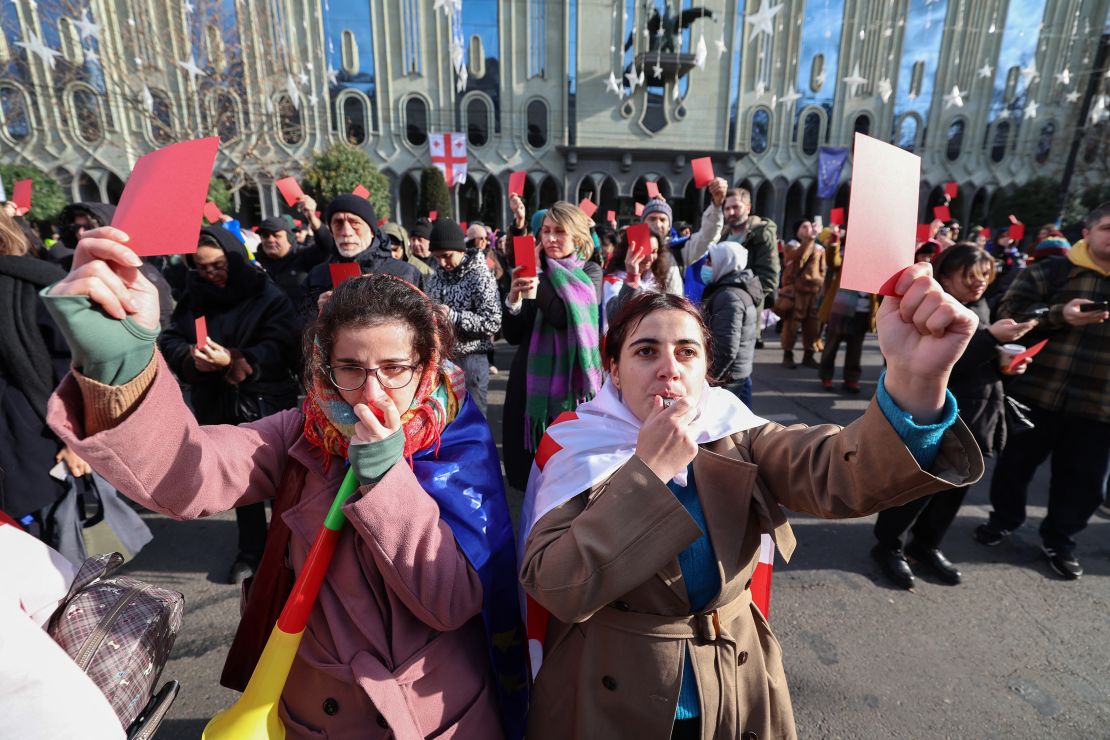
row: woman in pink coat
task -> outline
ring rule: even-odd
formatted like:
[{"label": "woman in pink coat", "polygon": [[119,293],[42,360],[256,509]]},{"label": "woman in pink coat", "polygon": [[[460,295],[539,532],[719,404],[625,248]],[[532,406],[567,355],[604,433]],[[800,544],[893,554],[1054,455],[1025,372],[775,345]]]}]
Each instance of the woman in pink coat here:
[{"label": "woman in pink coat", "polygon": [[176,383],[153,344],[158,322],[156,289],[132,267],[138,262],[123,233],[108,227],[88,233],[79,244],[71,273],[43,295],[74,349],[74,367],[51,398],[49,421],[67,443],[132,500],[177,519],[193,519],[286,494],[292,469],[301,481],[280,517],[289,530],[288,560],[298,573],[350,462],[362,485],[343,508],[347,521],[283,692],[280,713],[290,737],[496,738],[518,734],[522,721],[525,672],[516,595],[511,527],[490,430],[463,391],[458,371],[445,361],[454,339],[443,311],[412,286],[390,276],[370,275],[344,282],[324,305],[306,340],[308,397],[302,410],[288,410],[245,425],[199,426],[184,404]]}]

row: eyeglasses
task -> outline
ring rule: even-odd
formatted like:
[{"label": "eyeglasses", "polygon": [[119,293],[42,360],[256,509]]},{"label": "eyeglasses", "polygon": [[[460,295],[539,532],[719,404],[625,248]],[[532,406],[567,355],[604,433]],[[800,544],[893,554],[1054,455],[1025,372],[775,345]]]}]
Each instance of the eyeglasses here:
[{"label": "eyeglasses", "polygon": [[219,260],[215,262],[206,264],[193,263],[195,264],[194,270],[199,273],[209,273],[226,272],[228,268],[228,264],[227,260]]},{"label": "eyeglasses", "polygon": [[374,368],[366,368],[355,365],[326,366],[329,378],[336,388],[347,391],[354,391],[362,388],[370,374],[374,374],[378,382],[382,387],[395,390],[407,386],[412,380],[418,365],[409,365],[392,364]]}]

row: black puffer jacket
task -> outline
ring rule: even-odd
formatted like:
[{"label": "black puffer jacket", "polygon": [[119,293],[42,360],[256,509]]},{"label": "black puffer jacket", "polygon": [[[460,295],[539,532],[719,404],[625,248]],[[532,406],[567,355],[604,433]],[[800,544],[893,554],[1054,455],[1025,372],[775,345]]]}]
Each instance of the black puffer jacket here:
[{"label": "black puffer jacket", "polygon": [[[262,270],[248,262],[245,248],[231,233],[220,227],[205,227],[201,233],[215,239],[227,257],[229,268],[227,285],[221,289],[201,278],[195,273],[189,273],[185,294],[175,309],[171,324],[159,337],[158,344],[168,364],[178,378],[191,386],[191,403],[198,421],[203,424],[247,422],[296,404],[297,387],[294,376],[299,335],[293,306],[285,295]],[[201,372],[196,369],[191,354],[196,341],[195,318],[205,316],[209,336],[234,355],[240,354],[251,365],[252,373],[236,387],[227,380],[225,371]]]},{"label": "black puffer jacket", "polygon": [[703,293],[701,305],[702,313],[711,331],[713,343],[713,358],[710,367],[710,376],[724,383],[741,381],[751,376],[758,322],[763,300],[763,293],[760,281],[751,269],[732,272],[711,283]]},{"label": "black puffer jacket", "polygon": [[1006,430],[1004,410],[1004,392],[998,352],[999,344],[990,332],[990,310],[986,298],[967,305],[979,317],[979,325],[963,354],[952,368],[948,387],[957,400],[960,416],[971,432],[984,455],[999,451],[1004,447],[1006,440]]},{"label": "black puffer jacket", "polygon": [[457,356],[486,352],[493,347],[490,337],[501,329],[502,314],[497,283],[478,249],[468,249],[463,262],[454,270],[447,271],[437,264],[435,271],[427,280],[426,291],[431,299],[448,307],[455,327],[457,342],[455,352]]}]

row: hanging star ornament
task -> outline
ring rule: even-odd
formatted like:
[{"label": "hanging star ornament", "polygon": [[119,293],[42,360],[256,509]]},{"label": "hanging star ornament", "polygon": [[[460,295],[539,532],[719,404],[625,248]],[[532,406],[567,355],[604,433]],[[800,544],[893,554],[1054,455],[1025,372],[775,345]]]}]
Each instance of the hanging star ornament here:
[{"label": "hanging star ornament", "polygon": [[1056,81],[1060,84],[1066,86],[1070,84],[1071,78],[1070,70],[1066,68],[1055,75]]},{"label": "hanging star ornament", "polygon": [[891,96],[892,92],[892,85],[890,80],[884,77],[878,81],[876,90],[882,102],[886,104]]},{"label": "hanging star ornament", "polygon": [[75,21],[73,25],[78,30],[80,38],[83,41],[88,38],[100,39],[100,26],[92,21],[89,17],[86,10],[86,14],[81,17],[80,20]]},{"label": "hanging star ornament", "polygon": [[802,97],[797,91],[796,88],[792,88],[790,91],[777,100],[778,102],[786,104],[787,109],[796,101]]},{"label": "hanging star ornament", "polygon": [[337,85],[337,79],[338,71],[333,68],[329,65],[327,68],[326,75],[330,86],[331,85]]},{"label": "hanging star ornament", "polygon": [[751,25],[748,40],[750,41],[760,34],[773,35],[773,20],[778,13],[783,10],[784,4],[780,4],[773,7],[769,5],[770,0],[764,0],[762,8],[756,13],[749,15],[745,21]]},{"label": "hanging star ornament", "polygon": [[464,93],[467,87],[469,73],[466,64],[460,66],[457,73],[456,90],[459,93]]},{"label": "hanging star ornament", "polygon": [[24,49],[28,52],[28,55],[33,54],[37,55],[44,64],[52,71],[55,67],[55,57],[60,56],[60,53],[46,45],[40,37],[34,31],[27,31],[31,40],[28,42],[16,42],[15,45]]},{"label": "hanging star ornament", "polygon": [[663,71],[664,71],[657,60],[652,69],[653,79],[662,79]]},{"label": "hanging star ornament", "polygon": [[304,72],[298,73],[298,81],[301,86],[307,85],[310,79],[308,74]]},{"label": "hanging star ornament", "polygon": [[1032,119],[1036,118],[1037,114],[1038,104],[1034,101],[1030,99],[1024,109],[1024,119]]},{"label": "hanging star ornament", "polygon": [[195,11],[195,6],[193,2],[187,1],[184,5],[184,10],[187,15],[192,15]]},{"label": "hanging star ornament", "polygon": [[148,114],[153,113],[154,107],[154,101],[153,96],[148,86],[145,83],[142,91],[143,107]]},{"label": "hanging star ornament", "polygon": [[718,55],[718,60],[729,51],[724,41],[723,34],[715,43]]},{"label": "hanging star ornament", "polygon": [[299,110],[300,106],[300,92],[292,75],[287,75],[286,88],[288,94],[293,104],[295,109]]},{"label": "hanging star ornament", "polygon": [[953,106],[957,107],[963,107],[964,103],[961,93],[958,86],[954,85],[951,92],[943,97],[945,110]]},{"label": "hanging star ornament", "polygon": [[198,76],[202,77],[207,76],[206,72],[197,66],[195,56],[190,58],[185,62],[178,61],[176,64],[189,74],[191,83],[192,85],[196,86]]},{"label": "hanging star ornament", "polygon": [[623,91],[621,86],[613,71],[610,71],[609,77],[606,81],[607,92],[615,94],[618,98],[623,97]]},{"label": "hanging star ornament", "polygon": [[1026,88],[1039,74],[1035,66],[1035,62],[1031,60],[1027,67],[1020,69],[1020,75],[1025,82]]},{"label": "hanging star ornament", "polygon": [[99,63],[100,59],[98,54],[95,49],[90,49],[85,50],[85,56],[86,62]]},{"label": "hanging star ornament", "polygon": [[988,64],[984,64],[977,72],[979,78],[983,78],[990,79],[992,76],[994,71],[992,66]]},{"label": "hanging star ornament", "polygon": [[700,69],[704,69],[707,53],[707,49],[703,34],[699,34],[699,38],[696,46],[694,64]]},{"label": "hanging star ornament", "polygon": [[307,101],[310,107],[316,107],[319,101],[318,96],[312,94],[308,97]]},{"label": "hanging star ornament", "polygon": [[849,97],[853,97],[857,94],[859,86],[867,84],[868,80],[860,75],[859,62],[857,61],[851,75],[841,80],[846,84]]},{"label": "hanging star ornament", "polygon": [[1078,90],[1073,90],[1065,95],[1066,102],[1073,104],[1077,102],[1081,96]]}]

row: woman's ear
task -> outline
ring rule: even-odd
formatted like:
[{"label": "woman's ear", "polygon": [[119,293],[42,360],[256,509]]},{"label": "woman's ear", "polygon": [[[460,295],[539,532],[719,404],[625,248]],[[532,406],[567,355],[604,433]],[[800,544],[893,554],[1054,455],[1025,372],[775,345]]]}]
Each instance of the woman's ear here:
[{"label": "woman's ear", "polygon": [[609,371],[610,377],[613,382],[615,387],[620,391],[620,382],[619,378],[618,365],[614,362],[610,364]]}]

